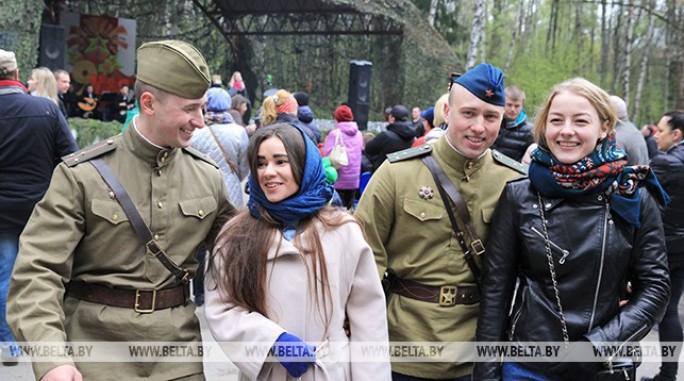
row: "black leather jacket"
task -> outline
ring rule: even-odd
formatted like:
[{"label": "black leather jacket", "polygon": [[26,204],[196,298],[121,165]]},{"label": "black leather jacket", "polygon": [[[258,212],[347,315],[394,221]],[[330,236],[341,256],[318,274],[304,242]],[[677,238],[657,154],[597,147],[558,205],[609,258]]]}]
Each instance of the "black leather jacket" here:
[{"label": "black leather jacket", "polygon": [[[544,208],[560,298],[570,341],[587,340],[595,344],[604,342],[619,343],[641,340],[663,315],[669,298],[669,277],[661,219],[655,200],[643,187],[641,191],[641,226],[637,230],[611,211],[606,195],[585,196],[580,199],[543,199]],[[492,220],[488,247],[484,256],[480,311],[476,341],[563,342],[559,311],[549,269],[537,194],[528,178],[508,182]],[[497,379],[501,376],[498,360],[487,362],[475,364],[473,379]],[[631,281],[633,290],[629,303],[622,308],[618,306],[627,281]],[[522,282],[512,316],[507,316],[518,274]],[[540,372],[547,372],[552,363],[530,362],[525,365]]]},{"label": "black leather jacket", "polygon": [[662,186],[671,198],[670,204],[666,207],[661,208],[667,247],[669,255],[680,255],[684,256],[684,142],[673,147],[666,152],[654,157],[651,162],[651,166]]}]

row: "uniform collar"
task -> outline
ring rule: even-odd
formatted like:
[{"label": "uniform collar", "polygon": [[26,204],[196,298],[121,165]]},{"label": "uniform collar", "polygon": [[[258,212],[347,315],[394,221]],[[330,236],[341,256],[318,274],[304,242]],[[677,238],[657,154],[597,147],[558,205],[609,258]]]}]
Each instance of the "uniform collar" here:
[{"label": "uniform collar", "polygon": [[473,174],[483,167],[489,154],[490,150],[488,149],[481,155],[477,158],[473,159],[469,159],[464,156],[449,144],[446,134],[443,134],[439,139],[435,145],[434,148],[436,159],[444,171],[448,174],[451,172],[456,175],[456,178],[465,181],[469,181],[472,174]]},{"label": "uniform collar", "polygon": [[131,128],[127,128],[122,137],[124,144],[138,157],[144,161],[149,163],[156,168],[161,168],[168,164],[178,152],[180,150],[176,148],[164,148],[154,145],[140,133],[138,131],[133,122]]}]

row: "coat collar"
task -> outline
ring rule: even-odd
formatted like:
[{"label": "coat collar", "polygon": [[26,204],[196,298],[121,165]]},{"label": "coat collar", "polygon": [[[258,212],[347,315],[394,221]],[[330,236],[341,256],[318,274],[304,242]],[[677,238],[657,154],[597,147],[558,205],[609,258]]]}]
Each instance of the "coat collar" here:
[{"label": "coat collar", "polygon": [[274,260],[277,256],[290,255],[298,255],[300,254],[299,250],[295,247],[293,242],[285,239],[281,231],[277,230],[272,244],[269,249],[267,257],[267,260],[270,261]]}]

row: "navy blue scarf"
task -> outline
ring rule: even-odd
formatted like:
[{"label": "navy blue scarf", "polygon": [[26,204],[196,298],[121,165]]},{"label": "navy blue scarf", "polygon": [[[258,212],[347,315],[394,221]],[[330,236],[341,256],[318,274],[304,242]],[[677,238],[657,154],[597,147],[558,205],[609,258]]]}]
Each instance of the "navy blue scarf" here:
[{"label": "navy blue scarf", "polygon": [[333,194],[333,186],[327,183],[320,153],[315,144],[305,137],[304,132],[298,127],[292,126],[301,133],[306,146],[306,157],[302,180],[296,193],[288,198],[273,204],[266,197],[258,182],[257,173],[250,174],[249,181],[250,196],[248,203],[248,208],[251,216],[257,219],[261,217],[259,207],[264,209],[277,221],[281,223],[286,231],[295,229],[299,221],[313,215],[328,204]]},{"label": "navy blue scarf", "polygon": [[626,221],[637,228],[640,226],[639,218],[640,214],[640,193],[636,190],[645,185],[662,205],[666,205],[670,202],[670,198],[661,186],[649,166],[626,166],[626,153],[616,147],[614,133],[605,139],[586,157],[574,164],[564,164],[558,161],[550,151],[540,145],[532,154],[532,160],[529,170],[529,179],[542,196],[554,198],[569,198],[602,193],[610,195],[610,208]]}]

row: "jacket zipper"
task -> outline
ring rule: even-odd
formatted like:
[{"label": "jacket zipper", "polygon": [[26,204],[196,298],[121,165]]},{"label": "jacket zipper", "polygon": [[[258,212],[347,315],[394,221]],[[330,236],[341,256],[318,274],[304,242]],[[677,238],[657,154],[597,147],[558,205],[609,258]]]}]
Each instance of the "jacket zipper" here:
[{"label": "jacket zipper", "polygon": [[[562,265],[563,264],[565,263],[566,259],[569,254],[568,250],[562,248],[553,242],[549,240],[550,245],[552,246],[562,253],[562,257],[559,259],[558,263]],[[540,232],[534,227],[531,228],[532,232],[533,231],[542,238],[545,239],[544,235]]]},{"label": "jacket zipper", "polygon": [[[648,328],[648,324],[643,324],[638,330],[631,335],[624,341],[623,341],[615,352],[614,354],[609,357],[608,357],[606,362],[608,365],[611,374],[613,373],[612,364],[614,357],[615,359],[615,354],[620,353],[622,352],[622,348],[623,348],[625,344],[631,341],[640,333],[644,330]],[[627,376],[626,369],[625,371],[625,376]],[[629,377],[625,379],[629,380]]]},{"label": "jacket zipper", "polygon": [[601,257],[599,271],[595,292],[595,294],[590,322],[587,333],[592,329],[595,316],[596,308],[598,300],[599,291],[601,283],[602,277],[602,273],[604,265],[605,251],[606,247],[607,237],[608,222],[610,218],[610,207],[608,202],[606,199],[605,204],[605,211],[603,231]]},{"label": "jacket zipper", "polygon": [[518,321],[522,313],[522,309],[524,308],[525,300],[525,291],[523,288],[523,293],[521,299],[520,307],[516,314],[511,328],[511,332],[509,336],[509,340],[512,340],[514,336],[515,329]]}]

